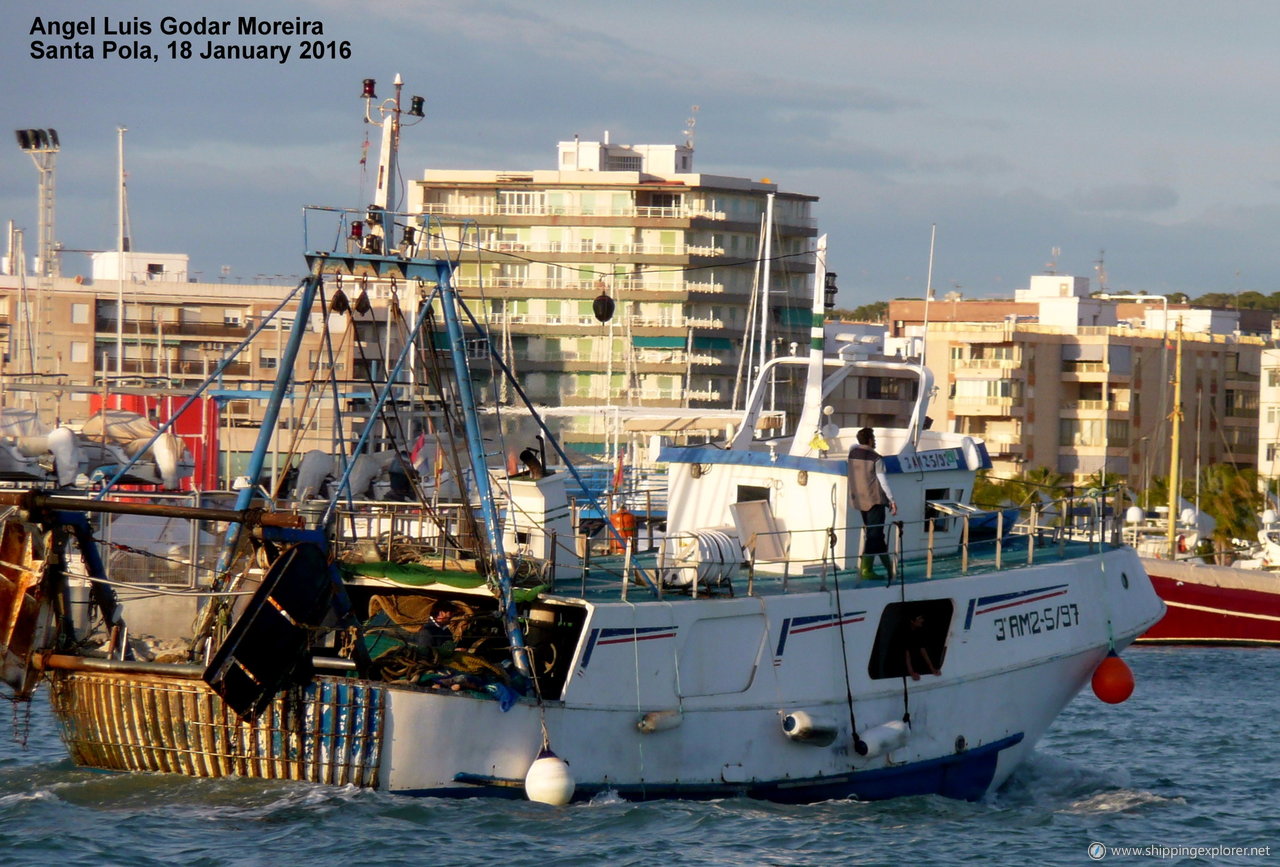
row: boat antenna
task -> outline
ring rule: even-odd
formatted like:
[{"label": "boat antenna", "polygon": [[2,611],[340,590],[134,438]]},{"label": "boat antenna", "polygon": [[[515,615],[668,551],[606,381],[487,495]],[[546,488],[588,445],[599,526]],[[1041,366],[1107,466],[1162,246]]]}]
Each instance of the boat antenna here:
[{"label": "boat antenna", "polygon": [[1175,326],[1175,363],[1173,384],[1173,407],[1169,417],[1172,427],[1170,458],[1169,493],[1167,524],[1169,559],[1176,559],[1176,525],[1181,484],[1180,471],[1180,463],[1182,408],[1181,394],[1182,354],[1182,338],[1183,322],[1180,316]]},{"label": "boat antenna", "polygon": [[[382,131],[377,177],[375,183],[374,200],[370,207],[367,219],[371,224],[371,235],[366,241],[368,253],[389,253],[397,247],[395,232],[395,216],[398,206],[396,180],[398,176],[397,154],[401,127],[418,123],[424,119],[424,97],[414,95],[410,99],[410,108],[406,111],[402,109],[402,77],[397,73],[393,82],[394,96],[377,104],[375,120],[376,80],[372,78],[363,78],[362,97],[365,102],[365,122],[380,127]],[[402,114],[415,119],[407,123],[402,121]],[[376,239],[381,234],[380,244]]]},{"label": "boat antenna", "polygon": [[936,236],[936,223],[932,223],[931,228],[931,235],[927,270],[925,299],[924,308],[922,341],[920,357],[921,366],[925,366],[927,362],[927,344],[929,320],[929,306],[934,297],[934,290],[932,284]]}]

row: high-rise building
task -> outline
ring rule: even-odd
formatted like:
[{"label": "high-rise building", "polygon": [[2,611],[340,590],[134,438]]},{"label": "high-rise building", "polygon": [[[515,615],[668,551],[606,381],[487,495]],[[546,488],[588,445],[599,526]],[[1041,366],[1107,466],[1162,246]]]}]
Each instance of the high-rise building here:
[{"label": "high-rise building", "polygon": [[[443,221],[430,227],[432,252],[460,255],[457,285],[476,316],[485,321],[534,403],[564,408],[560,434],[585,452],[601,445],[609,435],[604,406],[640,406],[706,410],[740,406],[760,360],[807,350],[811,320],[816,196],[780,192],[774,182],[696,173],[691,145],[623,145],[610,143],[607,134],[602,142],[560,141],[555,168],[527,171],[429,169],[411,185],[408,209]],[[598,320],[595,302],[605,294],[617,308],[608,323]],[[790,409],[796,393],[783,387],[773,398],[778,409]],[[512,396],[496,388],[486,395],[491,402],[509,402]]]}]

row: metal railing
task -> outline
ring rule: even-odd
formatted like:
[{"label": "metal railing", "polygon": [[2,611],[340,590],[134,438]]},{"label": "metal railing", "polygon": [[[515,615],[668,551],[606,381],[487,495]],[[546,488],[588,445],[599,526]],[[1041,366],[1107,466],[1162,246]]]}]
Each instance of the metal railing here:
[{"label": "metal railing", "polygon": [[[648,549],[638,547],[642,532],[628,540],[623,554],[609,562],[601,545],[588,549],[589,566],[581,579],[581,592],[586,594],[590,577],[601,590],[613,585],[624,600],[639,582],[637,571],[655,578],[659,598],[686,594],[690,599],[713,593],[805,592],[828,589],[830,582],[860,580],[858,564],[864,527],[845,534],[825,529],[803,531],[783,530],[753,534],[749,545],[728,555],[723,545],[705,544],[709,535],[732,535],[736,546],[736,531],[731,527],[648,536]],[[892,578],[881,573],[874,584],[928,581],[987,572],[999,572],[1091,555],[1122,544],[1116,522],[1110,520],[1104,495],[1089,495],[1032,505],[1012,521],[1004,509],[988,512],[976,508],[958,515],[937,514],[916,522],[891,521],[886,527]],[[797,550],[821,553],[796,557]],[[984,531],[980,534],[974,525],[981,520]]]}]

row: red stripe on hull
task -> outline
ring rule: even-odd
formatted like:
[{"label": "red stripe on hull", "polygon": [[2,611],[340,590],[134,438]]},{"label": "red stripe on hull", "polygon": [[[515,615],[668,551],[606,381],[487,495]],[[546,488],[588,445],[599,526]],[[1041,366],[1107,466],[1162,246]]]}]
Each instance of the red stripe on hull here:
[{"label": "red stripe on hull", "polygon": [[1218,586],[1213,583],[1200,583],[1191,578],[1176,579],[1154,574],[1154,567],[1149,567],[1150,578],[1157,593],[1168,607],[1166,615],[1137,640],[1145,641],[1209,643],[1280,644],[1280,575],[1261,574],[1275,585],[1273,591]]}]

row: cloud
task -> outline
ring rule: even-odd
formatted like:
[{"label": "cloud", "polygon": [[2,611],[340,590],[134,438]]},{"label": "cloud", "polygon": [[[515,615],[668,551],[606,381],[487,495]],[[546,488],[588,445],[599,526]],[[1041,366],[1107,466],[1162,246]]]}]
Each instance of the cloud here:
[{"label": "cloud", "polygon": [[1179,204],[1178,192],[1167,185],[1157,184],[1113,184],[1113,185],[1094,187],[1079,191],[1071,197],[1072,205],[1081,210],[1091,212],[1110,212],[1145,213],[1171,210]]}]

